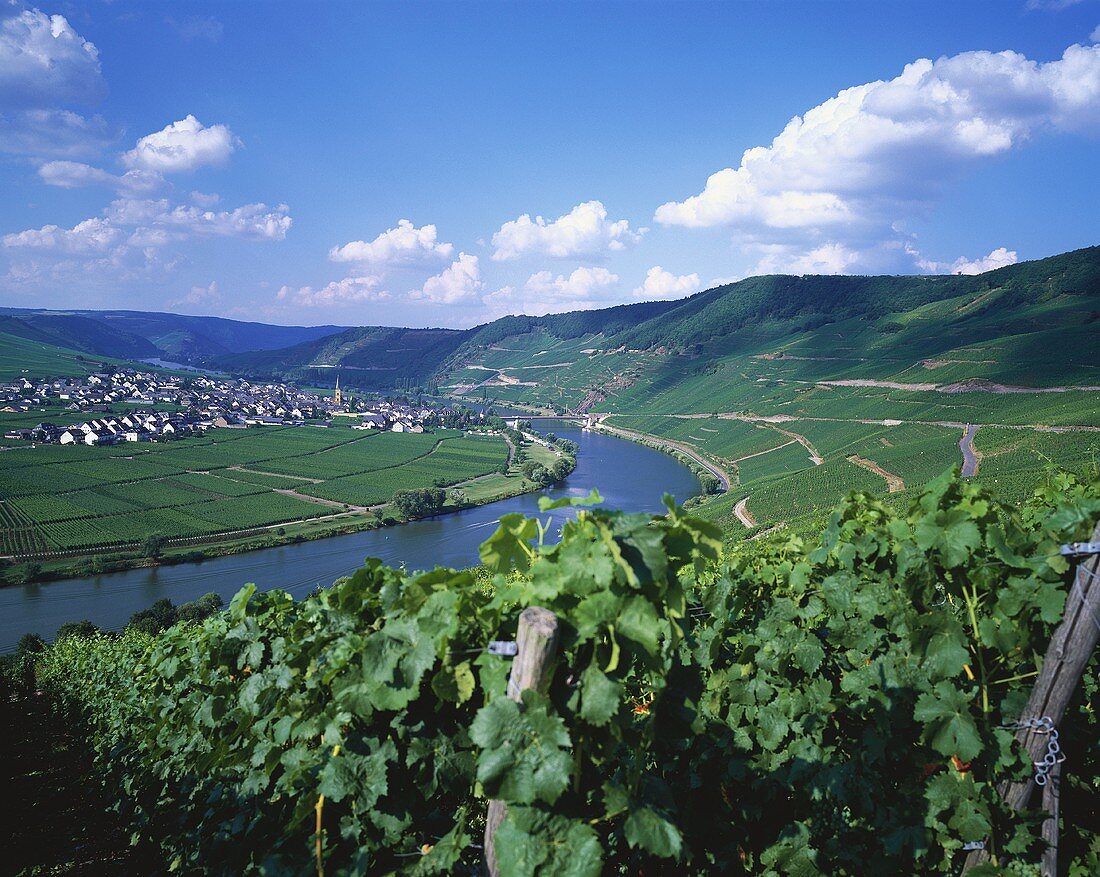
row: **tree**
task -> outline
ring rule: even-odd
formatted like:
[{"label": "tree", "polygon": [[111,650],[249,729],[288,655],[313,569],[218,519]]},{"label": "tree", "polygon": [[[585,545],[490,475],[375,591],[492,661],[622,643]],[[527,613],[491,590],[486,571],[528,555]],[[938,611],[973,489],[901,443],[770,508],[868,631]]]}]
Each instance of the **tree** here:
[{"label": "tree", "polygon": [[184,604],[179,607],[177,614],[179,622],[186,622],[197,623],[219,612],[224,607],[224,601],[221,596],[214,592],[210,592],[195,600]]},{"label": "tree", "polygon": [[179,616],[177,608],[168,598],[160,598],[148,609],[139,611],[132,616],[127,626],[150,635],[155,635],[177,623]]},{"label": "tree", "polygon": [[167,539],[164,535],[158,534],[150,534],[145,540],[142,545],[141,550],[142,555],[154,559],[160,557],[163,552]]},{"label": "tree", "polygon": [[89,620],[86,619],[78,622],[68,622],[60,626],[57,631],[56,637],[58,640],[69,637],[73,637],[86,638],[102,632],[100,628]]},{"label": "tree", "polygon": [[391,501],[394,506],[403,517],[410,518],[424,517],[438,512],[446,502],[446,492],[438,487],[397,491]]}]

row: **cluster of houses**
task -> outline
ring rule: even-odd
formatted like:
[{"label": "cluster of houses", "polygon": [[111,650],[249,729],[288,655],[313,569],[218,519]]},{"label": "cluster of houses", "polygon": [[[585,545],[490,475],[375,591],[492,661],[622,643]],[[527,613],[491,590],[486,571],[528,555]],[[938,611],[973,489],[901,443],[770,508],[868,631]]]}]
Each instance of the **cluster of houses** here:
[{"label": "cluster of houses", "polygon": [[[286,384],[220,379],[198,374],[186,377],[122,369],[114,372],[93,374],[86,378],[33,381],[23,378],[0,385],[0,413],[25,413],[46,409],[78,412],[85,418],[66,427],[44,422],[32,428],[9,430],[4,437],[43,443],[99,445],[128,441],[162,440],[200,433],[216,428],[244,428],[250,426],[311,424],[328,427],[339,418],[354,428],[417,433],[436,423],[446,410],[381,400],[345,399],[338,386],[332,398],[324,398]],[[147,405],[171,406],[175,412],[145,410]]]},{"label": "cluster of houses", "polygon": [[162,440],[201,432],[200,425],[185,416],[163,412],[133,412],[117,417],[106,415],[66,427],[61,427],[49,422],[43,422],[30,429],[13,429],[4,434],[6,438],[22,439],[38,443],[66,445],[70,444],[107,445],[127,441],[132,442]]}]

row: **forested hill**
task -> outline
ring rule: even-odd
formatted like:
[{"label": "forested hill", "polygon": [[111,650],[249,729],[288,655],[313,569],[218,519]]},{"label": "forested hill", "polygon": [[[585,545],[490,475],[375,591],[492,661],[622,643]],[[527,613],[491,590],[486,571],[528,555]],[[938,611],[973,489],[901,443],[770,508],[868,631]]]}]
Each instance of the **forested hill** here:
[{"label": "forested hill", "polygon": [[[220,356],[209,361],[217,367],[255,376],[319,379],[333,369],[352,371],[356,385],[372,387],[431,385],[516,402],[559,403],[568,409],[598,396],[612,396],[625,387],[657,383],[665,388],[729,356],[753,355],[825,360],[840,358],[881,363],[885,356],[907,367],[923,359],[945,357],[953,364],[973,362],[958,378],[1019,380],[1031,361],[1054,380],[1079,381],[1089,379],[1087,328],[1100,315],[1100,246],[970,276],[761,276],[710,289],[680,301],[643,303],[539,317],[509,316],[469,330],[360,328],[279,350]],[[996,363],[965,353],[967,345],[999,341]],[[534,386],[557,391],[556,401],[536,390]]]},{"label": "forested hill", "polygon": [[183,315],[168,313],[116,310],[109,311],[0,308],[0,331],[32,340],[41,341],[77,351],[101,356],[136,359],[155,357],[186,362],[228,353],[283,348],[340,332],[343,327],[329,325],[308,327],[275,325],[234,320],[216,317]]}]

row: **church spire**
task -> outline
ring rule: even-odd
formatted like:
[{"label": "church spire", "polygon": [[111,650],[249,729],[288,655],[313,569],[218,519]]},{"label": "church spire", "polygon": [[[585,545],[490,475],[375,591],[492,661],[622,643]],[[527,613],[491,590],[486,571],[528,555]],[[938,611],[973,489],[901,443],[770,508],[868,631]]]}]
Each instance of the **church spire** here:
[{"label": "church spire", "polygon": [[337,375],[334,396],[334,403],[338,405],[342,404],[342,396],[339,379],[339,375]]}]

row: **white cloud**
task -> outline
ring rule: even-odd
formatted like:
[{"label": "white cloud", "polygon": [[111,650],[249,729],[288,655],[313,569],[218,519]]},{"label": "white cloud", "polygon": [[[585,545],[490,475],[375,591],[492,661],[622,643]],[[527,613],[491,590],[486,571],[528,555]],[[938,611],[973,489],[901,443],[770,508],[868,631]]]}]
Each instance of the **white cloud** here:
[{"label": "white cloud", "polygon": [[138,140],[134,148],[121,156],[128,167],[164,173],[189,171],[202,166],[224,164],[241,143],[225,125],[219,124],[206,127],[192,115],[170,124],[161,130],[145,136]]},{"label": "white cloud", "polygon": [[1100,132],[1100,46],[1073,45],[1058,60],[1040,64],[1014,52],[972,52],[909,64],[897,78],[851,87],[791,121],[769,145],[746,149],[738,165],[712,174],[700,194],[658,207],[654,218],[663,224],[691,227],[730,226],[743,246],[764,251],[761,269],[783,266],[784,270],[847,271],[887,264],[900,269],[906,256],[906,236],[897,230],[905,219],[927,214],[940,198],[946,185],[986,159],[1016,147],[1041,130]]},{"label": "white cloud", "polygon": [[1016,251],[1009,251],[1004,246],[993,250],[987,256],[972,260],[962,256],[951,263],[938,262],[922,259],[917,260],[918,267],[927,272],[941,274],[946,273],[955,274],[976,275],[1017,263],[1018,255]]},{"label": "white cloud", "polygon": [[47,225],[39,229],[30,229],[20,232],[5,235],[2,239],[4,246],[10,248],[44,250],[60,253],[77,254],[101,252],[106,251],[116,243],[122,234],[120,230],[102,218],[93,218],[83,221],[70,229],[65,229],[55,225]]},{"label": "white cloud", "polygon": [[1100,25],[1098,25],[1092,32],[1090,36],[1090,40],[1094,43],[1100,42]]},{"label": "white cloud", "polygon": [[192,286],[189,292],[180,299],[173,303],[175,305],[208,306],[218,303],[221,299],[221,295],[217,281],[213,281],[206,286]]},{"label": "white cloud", "polygon": [[606,207],[599,201],[594,200],[577,205],[568,213],[550,222],[537,215],[533,221],[527,213],[505,224],[492,236],[492,244],[496,249],[492,256],[493,261],[502,261],[529,255],[548,256],[558,258],[576,257],[597,259],[639,241],[645,230],[631,231],[628,220],[609,221]]},{"label": "white cloud", "polygon": [[524,290],[546,301],[556,303],[565,300],[590,300],[599,293],[606,290],[619,282],[619,276],[602,267],[579,267],[567,277],[562,275],[554,277],[550,271],[541,271],[531,275],[524,285]]},{"label": "white cloud", "polygon": [[121,194],[128,195],[145,195],[156,191],[164,186],[164,178],[158,173],[137,169],[131,170],[119,176],[83,163],[64,160],[57,160],[41,165],[38,169],[38,174],[46,184],[63,188],[77,188],[92,185],[102,185],[111,187]]},{"label": "white cloud", "polygon": [[96,47],[73,30],[63,15],[48,15],[37,9],[24,9],[0,22],[0,103],[19,106],[31,106],[73,101],[89,103],[97,100],[106,92]]},{"label": "white cloud", "polygon": [[247,204],[230,211],[214,211],[191,205],[171,205],[167,199],[143,200],[122,198],[114,201],[106,211],[107,217],[115,224],[125,226],[158,226],[187,232],[194,235],[205,235],[273,240],[283,240],[292,224],[286,204],[270,208],[263,203]]},{"label": "white cloud", "polygon": [[417,229],[410,220],[400,219],[396,228],[385,230],[369,243],[362,240],[352,241],[340,247],[333,247],[328,254],[331,261],[338,262],[353,262],[381,266],[419,266],[451,258],[454,248],[452,244],[437,242],[437,229],[435,225],[426,225]]},{"label": "white cloud", "polygon": [[102,116],[85,117],[71,111],[55,109],[31,109],[14,112],[8,115],[0,114],[0,152],[41,157],[73,158],[98,153],[116,138]]},{"label": "white cloud", "polygon": [[444,304],[452,304],[472,300],[483,290],[484,284],[481,278],[478,257],[460,252],[457,260],[440,273],[427,279],[421,289],[408,293],[411,299]]},{"label": "white cloud", "polygon": [[577,310],[606,305],[613,299],[614,290],[620,280],[619,276],[602,267],[591,268],[581,266],[568,275],[556,275],[544,270],[531,275],[521,288],[506,286],[483,296],[482,302],[488,314],[494,317],[510,314],[525,314],[535,316],[568,310]]},{"label": "white cloud", "polygon": [[775,245],[760,245],[749,249],[762,254],[752,273],[756,275],[778,274],[815,275],[826,275],[845,274],[873,257],[873,253],[856,251],[836,242],[829,242],[808,250],[799,247],[779,244]]},{"label": "white cloud", "polygon": [[323,307],[365,302],[383,301],[390,297],[388,292],[379,288],[381,284],[381,278],[374,276],[357,276],[331,282],[321,289],[315,289],[309,286],[300,287],[296,289],[283,285],[276,294],[278,300],[306,307]]},{"label": "white cloud", "polygon": [[205,193],[195,190],[190,193],[190,198],[192,202],[201,207],[212,207],[220,202],[221,196],[215,193]]},{"label": "white cloud", "polygon": [[644,283],[632,291],[635,297],[651,299],[661,299],[680,298],[697,291],[700,287],[700,279],[697,273],[678,276],[667,271],[660,266],[654,266],[648,270]]}]

